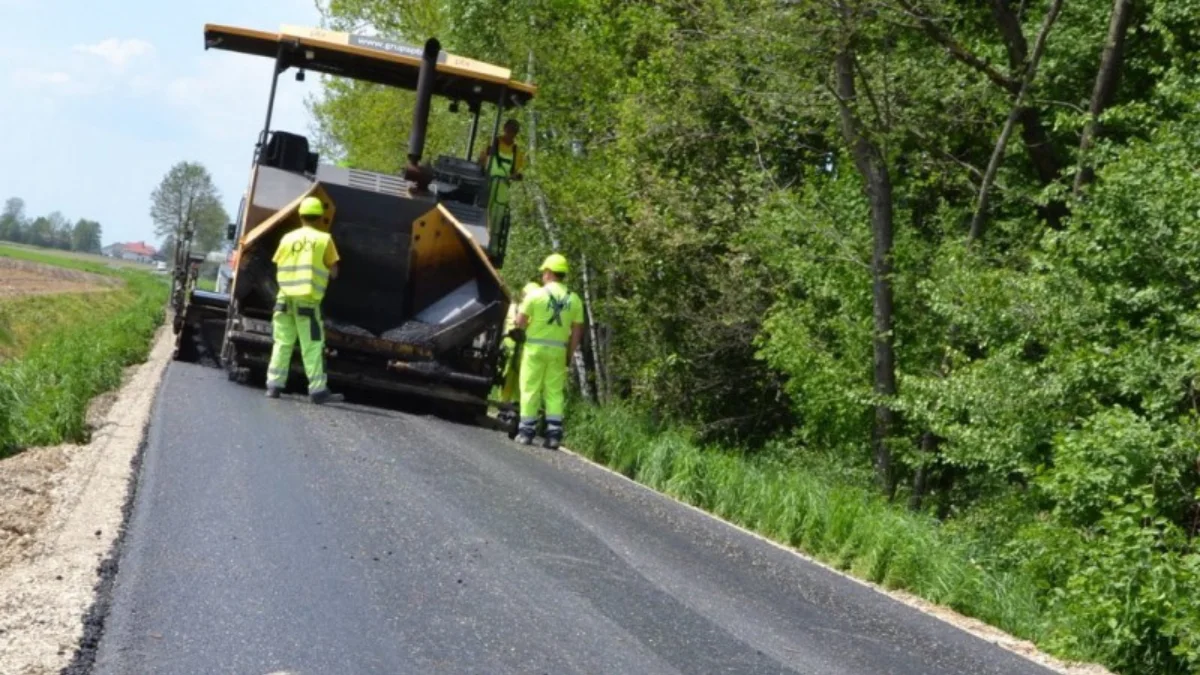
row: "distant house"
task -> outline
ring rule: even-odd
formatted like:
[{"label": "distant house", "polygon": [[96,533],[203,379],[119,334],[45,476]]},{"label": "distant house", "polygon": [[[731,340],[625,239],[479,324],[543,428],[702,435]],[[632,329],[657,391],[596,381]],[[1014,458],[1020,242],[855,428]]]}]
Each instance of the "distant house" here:
[{"label": "distant house", "polygon": [[101,254],[110,257],[119,258],[125,260],[146,263],[152,262],[157,254],[156,250],[142,241],[130,243],[116,243],[101,249]]}]

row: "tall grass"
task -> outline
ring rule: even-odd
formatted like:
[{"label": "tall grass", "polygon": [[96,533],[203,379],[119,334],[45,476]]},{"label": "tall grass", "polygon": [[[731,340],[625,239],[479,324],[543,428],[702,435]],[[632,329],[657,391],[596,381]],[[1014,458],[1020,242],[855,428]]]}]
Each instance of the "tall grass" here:
[{"label": "tall grass", "polygon": [[652,428],[637,412],[619,405],[605,408],[579,407],[572,410],[569,443],[574,450],[644,484],[788,546],[794,547],[836,568],[891,589],[901,589],[983,621],[1026,639],[1040,635],[1044,614],[1033,580],[990,573],[972,561],[968,546],[927,517],[893,507],[867,490],[830,479],[817,466],[810,469],[770,459],[758,459],[718,448],[701,448],[685,430]]},{"label": "tall grass", "polygon": [[153,332],[162,321],[167,288],[163,281],[143,272],[117,271],[93,263],[22,250],[16,257],[104,273],[121,278],[125,284],[115,290],[91,294],[87,302],[50,296],[42,300],[22,300],[69,311],[55,314],[53,329],[42,331],[17,358],[0,363],[0,458],[25,447],[86,440],[86,410],[92,397],[119,386],[124,367],[145,359]]}]

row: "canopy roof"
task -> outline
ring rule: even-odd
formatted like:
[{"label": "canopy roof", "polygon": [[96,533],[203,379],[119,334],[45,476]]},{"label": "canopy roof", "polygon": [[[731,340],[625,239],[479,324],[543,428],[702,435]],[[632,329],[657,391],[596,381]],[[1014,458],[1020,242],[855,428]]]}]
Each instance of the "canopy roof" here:
[{"label": "canopy roof", "polygon": [[[416,89],[421,62],[422,48],[383,38],[304,27],[285,25],[276,33],[222,25],[205,24],[205,49],[214,48],[273,58],[282,55],[282,65],[412,90]],[[505,108],[526,104],[536,93],[536,86],[512,80],[510,69],[448,53],[443,50],[439,55],[433,94],[457,100],[499,103],[503,97]]]}]

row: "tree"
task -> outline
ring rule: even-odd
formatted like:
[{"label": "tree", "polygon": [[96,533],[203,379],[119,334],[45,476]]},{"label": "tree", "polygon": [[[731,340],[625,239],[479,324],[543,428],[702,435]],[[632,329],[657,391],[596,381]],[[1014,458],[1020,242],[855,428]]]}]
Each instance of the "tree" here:
[{"label": "tree", "polygon": [[219,194],[207,169],[198,163],[184,161],[178,163],[170,169],[152,193],[150,214],[155,226],[155,234],[161,237],[183,238],[191,236],[193,250],[205,252],[215,249],[222,239],[224,227],[230,219],[221,203]]},{"label": "tree", "polygon": [[1084,185],[1090,182],[1094,176],[1093,168],[1085,163],[1087,155],[1099,130],[1098,119],[1111,103],[1116,91],[1121,74],[1126,33],[1132,18],[1135,0],[1114,0],[1108,35],[1102,55],[1089,107],[1089,117],[1080,142],[1079,153],[1081,163],[1074,182],[1073,190],[1077,197]]},{"label": "tree", "polygon": [[23,241],[25,223],[24,206],[24,201],[16,196],[6,200],[3,211],[0,215],[0,240],[19,242]]},{"label": "tree", "polygon": [[54,239],[54,223],[47,217],[43,216],[39,216],[30,223],[26,235],[25,242],[40,247],[49,247],[53,245]]},{"label": "tree", "polygon": [[79,219],[74,226],[71,237],[71,251],[97,253],[101,250],[101,236],[102,228],[100,222],[84,219]]},{"label": "tree", "polygon": [[63,250],[70,250],[71,246],[73,228],[65,216],[60,211],[55,211],[47,216],[50,230],[48,243],[43,245]]},{"label": "tree", "polygon": [[[897,394],[894,322],[893,263],[893,185],[884,149],[871,140],[857,112],[858,100],[856,73],[861,72],[849,36],[845,36],[845,43],[835,56],[836,93],[843,138],[863,179],[869,206],[873,245],[871,269],[873,282],[874,360],[873,367],[875,392],[880,398],[875,407],[875,424],[873,432],[874,458],[877,479],[884,493],[894,494],[895,484],[889,440],[895,429],[897,422],[892,400]],[[853,20],[852,10],[844,3],[839,3],[844,22],[850,27]]]}]

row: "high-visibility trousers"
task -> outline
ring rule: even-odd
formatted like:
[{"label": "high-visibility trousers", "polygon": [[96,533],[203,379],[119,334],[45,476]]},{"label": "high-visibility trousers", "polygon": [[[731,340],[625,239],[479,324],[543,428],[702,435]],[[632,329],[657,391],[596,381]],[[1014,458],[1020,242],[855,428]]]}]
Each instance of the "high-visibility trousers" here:
[{"label": "high-visibility trousers", "polygon": [[495,232],[500,225],[509,208],[510,196],[510,180],[506,177],[490,176],[488,207],[488,225],[489,233]]},{"label": "high-visibility trousers", "polygon": [[503,374],[503,381],[498,399],[501,404],[511,404],[518,402],[519,382],[518,375],[520,371],[515,341],[507,337],[503,342],[506,355]]},{"label": "high-visibility trousers", "polygon": [[295,343],[299,341],[310,394],[327,390],[327,380],[324,365],[325,334],[320,306],[318,302],[292,299],[277,299],[273,316],[273,345],[267,379],[268,386],[283,390],[286,386]]},{"label": "high-visibility trousers", "polygon": [[523,430],[533,431],[539,410],[544,405],[548,433],[561,432],[565,405],[565,389],[567,381],[566,351],[564,347],[532,344],[526,343],[523,348],[520,369],[520,424]]}]

